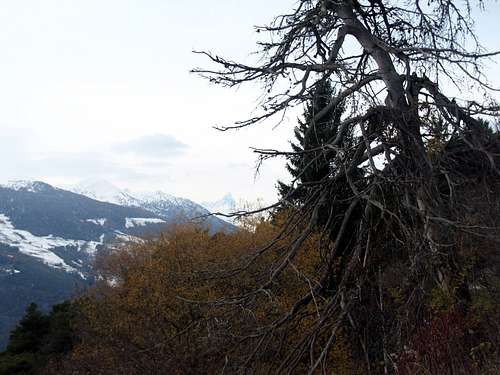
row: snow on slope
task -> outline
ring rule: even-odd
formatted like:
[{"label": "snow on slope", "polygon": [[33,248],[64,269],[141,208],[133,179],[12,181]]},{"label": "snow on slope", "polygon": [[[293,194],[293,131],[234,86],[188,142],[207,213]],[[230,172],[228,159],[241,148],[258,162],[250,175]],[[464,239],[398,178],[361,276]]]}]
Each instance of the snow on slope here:
[{"label": "snow on slope", "polygon": [[[141,208],[155,214],[166,221],[166,223],[175,222],[185,222],[191,220],[206,226],[212,232],[233,230],[234,226],[230,225],[230,221],[214,217],[208,217],[209,211],[201,205],[188,199],[173,196],[162,191],[146,192],[132,192],[126,189],[122,190],[104,180],[96,180],[85,182],[75,187],[66,188],[76,193],[84,195],[91,198],[106,202],[118,204],[124,206]],[[226,208],[224,212],[231,211],[234,205],[234,200],[230,194],[225,197]],[[129,223],[129,229],[133,223]]]},{"label": "snow on slope", "polygon": [[161,219],[153,218],[126,218],[125,228],[131,228],[139,226],[145,226],[148,224],[159,224],[166,223],[166,221]]},{"label": "snow on slope", "polygon": [[107,220],[106,218],[98,218],[94,219],[86,219],[85,222],[88,222],[97,225],[104,226]]},{"label": "snow on slope", "polygon": [[87,180],[74,187],[69,188],[69,190],[100,201],[132,207],[141,207],[160,215],[162,214],[162,210],[167,206],[182,208],[193,211],[194,216],[204,214],[207,212],[197,212],[204,208],[187,199],[176,197],[161,191],[147,192],[132,192],[126,189],[122,190],[105,180]]},{"label": "snow on slope", "polygon": [[155,191],[153,192],[134,192],[133,195],[139,200],[144,202],[148,202],[165,201],[170,202],[174,204],[179,203],[180,203],[184,200],[182,198],[178,198],[169,194],[165,193],[161,191]]},{"label": "snow on slope", "polygon": [[[120,231],[116,231],[114,232],[115,236],[115,243],[119,243],[138,244],[144,243],[143,239],[138,237],[126,234]],[[112,248],[115,248],[113,243],[108,247]]]},{"label": "snow on slope", "polygon": [[[161,203],[161,206],[169,205],[173,207],[181,207],[186,209],[190,209],[196,212],[196,214],[202,214],[199,210],[204,208],[193,201],[185,198],[176,197],[161,191],[155,191],[153,192],[134,192],[133,194],[136,198],[138,204],[142,207],[147,206],[151,209],[157,204]],[[154,212],[156,210],[151,210]]]},{"label": "snow on slope", "polygon": [[24,191],[36,193],[42,191],[50,186],[44,183],[39,181],[19,180],[8,181],[8,182],[4,184],[0,184],[0,187],[11,189],[17,191]]},{"label": "snow on slope", "polygon": [[4,267],[0,266],[0,276],[2,273],[10,276],[11,275],[17,274],[22,272],[16,269],[11,267]]},{"label": "snow on slope", "polygon": [[184,199],[175,197],[160,191],[150,192],[135,192],[133,193],[126,189],[123,190],[104,180],[86,180],[78,185],[69,189],[70,191],[104,202],[112,203],[125,206],[140,207],[145,203],[150,203],[160,201],[168,202],[174,205],[178,205],[183,203]]},{"label": "snow on slope", "polygon": [[21,253],[40,259],[44,263],[51,267],[64,270],[68,272],[79,272],[75,268],[66,264],[62,258],[55,254],[52,250],[59,247],[68,247],[66,246],[76,247],[79,251],[83,251],[92,256],[97,250],[97,246],[102,245],[103,237],[100,238],[101,242],[66,239],[50,235],[48,236],[37,236],[27,231],[16,229],[11,222],[9,217],[0,213],[0,243],[6,243],[13,247],[17,247]]}]

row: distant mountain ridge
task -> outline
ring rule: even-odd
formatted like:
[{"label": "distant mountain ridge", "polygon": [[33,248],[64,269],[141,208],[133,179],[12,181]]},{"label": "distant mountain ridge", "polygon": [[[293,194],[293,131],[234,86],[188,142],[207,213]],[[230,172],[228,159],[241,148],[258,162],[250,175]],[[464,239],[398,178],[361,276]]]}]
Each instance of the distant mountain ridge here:
[{"label": "distant mountain ridge", "polygon": [[110,183],[104,180],[96,180],[92,181],[87,181],[79,184],[73,187],[68,187],[68,190],[78,194],[80,194],[99,201],[111,203],[126,206],[132,205],[134,198],[129,194],[127,190],[122,190]]},{"label": "distant mountain ridge", "polygon": [[164,218],[168,221],[185,222],[191,220],[197,221],[201,223],[205,223],[212,232],[217,231],[233,230],[235,228],[231,224],[215,216],[209,216],[210,213],[215,212],[203,206],[188,199],[174,196],[158,190],[150,192],[133,192],[128,189],[121,189],[107,181],[103,180],[86,181],[68,189],[74,192],[86,196],[99,201],[117,204],[130,207],[139,207],[152,212]]},{"label": "distant mountain ridge", "polygon": [[[87,187],[83,194],[55,187],[40,181],[15,181],[0,185],[0,301],[9,301],[0,303],[0,349],[5,342],[7,333],[18,320],[28,303],[35,302],[46,309],[51,305],[69,297],[78,288],[83,288],[93,282],[92,262],[96,254],[117,242],[130,241],[140,241],[141,237],[160,232],[171,223],[183,222],[208,214],[206,209],[192,201],[171,196],[162,192],[135,194],[117,188],[110,184],[102,184],[99,189]],[[230,224],[214,217],[207,217],[201,222],[210,232],[235,230]]]}]

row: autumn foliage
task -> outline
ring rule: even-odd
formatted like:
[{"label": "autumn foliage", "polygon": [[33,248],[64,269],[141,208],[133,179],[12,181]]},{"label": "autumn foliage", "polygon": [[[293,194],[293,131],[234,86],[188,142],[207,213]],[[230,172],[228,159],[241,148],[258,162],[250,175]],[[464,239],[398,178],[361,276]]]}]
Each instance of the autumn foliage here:
[{"label": "autumn foliage", "polygon": [[[313,323],[314,307],[303,312],[300,320],[282,330],[277,329],[273,340],[266,340],[266,350],[252,353],[258,343],[252,335],[258,327],[264,327],[289,310],[299,296],[309,289],[314,280],[316,267],[319,263],[324,240],[314,236],[304,245],[305,249],[290,269],[282,275],[272,288],[256,293],[250,303],[227,299],[228,296],[238,296],[252,291],[265,281],[266,273],[273,268],[275,253],[271,252],[258,257],[256,252],[271,242],[278,252],[287,240],[276,239],[280,227],[274,222],[260,220],[249,230],[241,230],[232,234],[218,234],[211,236],[204,230],[188,225],[172,228],[159,238],[142,245],[132,246],[112,252],[97,262],[101,280],[92,290],[77,301],[80,311],[78,324],[79,342],[67,360],[52,363],[47,373],[152,374],[183,374],[220,373],[224,368],[227,373],[233,373],[242,366],[256,373],[266,373],[273,370],[290,348]],[[350,373],[350,348],[341,340],[335,344],[336,350],[332,356],[339,373]]]},{"label": "autumn foliage", "polygon": [[[275,321],[290,314],[296,301],[315,284],[325,247],[329,246],[329,240],[315,234],[304,242],[298,256],[270,287],[259,289],[269,278],[269,273],[276,269],[280,253],[290,246],[286,237],[281,236],[284,212],[269,219],[246,219],[242,229],[234,233],[210,235],[207,231],[191,225],[172,227],[160,237],[143,244],[116,249],[96,261],[100,279],[96,286],[76,300],[74,304],[77,315],[71,323],[75,336],[72,351],[64,357],[54,356],[42,374],[254,374],[281,373],[279,365],[290,359],[300,346],[304,334],[314,329],[318,311],[324,309],[331,297],[327,292],[320,295],[294,318],[277,325]],[[448,300],[436,289],[427,295],[420,325],[408,330],[413,333],[389,355],[397,374],[494,374],[499,356],[496,352],[498,323],[494,318],[500,311],[494,297],[478,286],[473,302],[466,309]],[[340,327],[336,327],[336,337],[321,365],[321,372],[331,374],[350,374],[383,373],[383,361],[367,363],[360,339],[350,325],[348,316]],[[386,319],[398,319],[398,309],[403,303],[398,296],[397,274],[389,270],[383,274],[384,284],[392,279],[393,287],[385,285],[394,294],[384,296]],[[294,365],[296,375],[306,373],[311,356],[317,357],[328,341],[331,331],[324,330],[318,337],[314,353],[302,353]],[[378,335],[376,315],[371,315],[369,303],[365,306],[367,326],[373,328],[372,335]],[[461,246],[471,259],[475,246],[465,239]],[[258,336],[261,330],[272,332],[271,336]],[[338,268],[331,269],[333,281]],[[260,253],[270,245],[271,251]]]}]

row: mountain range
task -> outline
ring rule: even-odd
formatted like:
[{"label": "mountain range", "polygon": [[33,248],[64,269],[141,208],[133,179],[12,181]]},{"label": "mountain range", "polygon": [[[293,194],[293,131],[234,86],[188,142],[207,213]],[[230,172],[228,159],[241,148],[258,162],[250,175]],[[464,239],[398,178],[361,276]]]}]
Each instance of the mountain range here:
[{"label": "mountain range", "polygon": [[23,314],[25,307],[33,301],[44,310],[93,283],[92,261],[98,253],[121,242],[142,241],[143,237],[157,234],[173,223],[182,223],[193,220],[204,226],[211,232],[236,230],[234,226],[214,216],[208,216],[209,210],[191,200],[175,197],[159,191],[150,193],[133,193],[127,190],[122,190],[105,181],[96,181],[79,185],[68,190],[55,187],[40,181],[17,181],[0,186],[0,302],[0,349],[5,344],[8,333]]}]

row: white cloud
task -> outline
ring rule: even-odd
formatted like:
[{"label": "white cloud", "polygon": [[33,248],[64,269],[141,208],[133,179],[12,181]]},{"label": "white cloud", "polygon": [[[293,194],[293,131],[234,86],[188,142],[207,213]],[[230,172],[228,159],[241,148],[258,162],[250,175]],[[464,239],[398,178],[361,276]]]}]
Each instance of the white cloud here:
[{"label": "white cloud", "polygon": [[187,145],[177,140],[172,135],[160,134],[156,134],[152,135],[147,135],[125,142],[117,144],[114,148],[115,151],[130,154],[152,158],[161,158],[177,156],[183,153],[188,149]]}]

